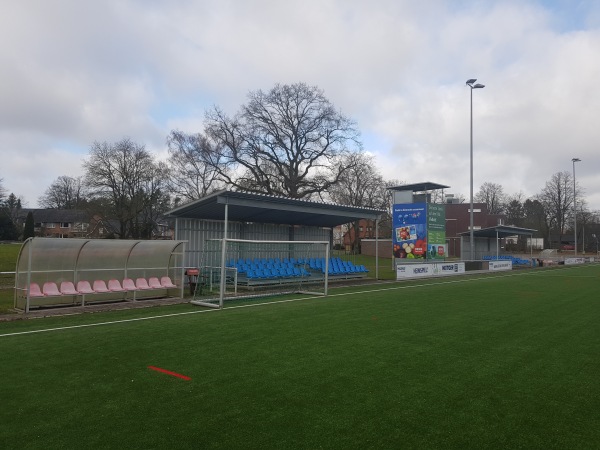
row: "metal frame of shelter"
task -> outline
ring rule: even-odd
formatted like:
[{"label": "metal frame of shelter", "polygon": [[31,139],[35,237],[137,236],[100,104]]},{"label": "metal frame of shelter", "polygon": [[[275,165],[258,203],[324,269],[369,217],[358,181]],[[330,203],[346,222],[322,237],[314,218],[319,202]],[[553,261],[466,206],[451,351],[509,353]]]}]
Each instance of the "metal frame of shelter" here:
[{"label": "metal frame of shelter", "polygon": [[[474,230],[474,237],[479,238],[496,239],[496,257],[499,257],[500,243],[500,239],[517,235],[525,235],[530,237],[530,254],[533,258],[533,241],[532,243],[533,234],[538,230],[505,225],[500,225],[492,227],[486,228],[478,230]],[[463,237],[470,236],[470,231],[458,233],[461,238],[461,254],[463,254]],[[475,245],[475,250],[477,250],[477,245]]]},{"label": "metal frame of shelter", "polygon": [[[41,284],[47,282],[53,282],[58,285],[65,280],[76,284],[80,281],[104,280],[143,277],[143,278],[169,276],[176,285],[180,295],[183,297],[183,256],[185,252],[185,242],[173,240],[118,240],[96,239],[65,239],[36,237],[27,239],[23,244],[18,255],[16,268],[14,306],[27,312],[34,306],[76,304],[77,295],[65,295],[34,297],[30,295],[31,283]],[[101,296],[101,300],[123,299],[123,293],[115,293],[97,294],[89,294]]]},{"label": "metal frame of shelter", "polygon": [[[222,226],[211,228],[210,233],[205,233],[204,240],[211,238],[221,238],[223,243],[228,239],[244,238],[257,239],[250,229],[243,237],[240,230],[249,228],[245,225],[281,225],[290,227],[284,239],[280,236],[264,240],[301,241],[322,241],[322,238],[307,239],[306,234],[299,231],[297,227],[329,229],[328,241],[332,241],[333,227],[362,219],[375,220],[376,238],[378,240],[378,223],[384,211],[371,208],[358,207],[316,202],[300,199],[293,199],[260,194],[223,190],[172,210],[166,216],[175,219],[175,238],[189,241],[187,252],[196,251],[195,247],[204,245],[197,237],[199,232],[191,226],[183,230],[183,222],[191,220],[209,222],[220,222]],[[220,305],[222,306],[225,289],[225,244],[222,244],[220,265],[221,269],[220,286]],[[379,259],[376,253],[376,266],[375,275],[378,279]],[[229,226],[233,223],[243,224],[240,227]]]}]

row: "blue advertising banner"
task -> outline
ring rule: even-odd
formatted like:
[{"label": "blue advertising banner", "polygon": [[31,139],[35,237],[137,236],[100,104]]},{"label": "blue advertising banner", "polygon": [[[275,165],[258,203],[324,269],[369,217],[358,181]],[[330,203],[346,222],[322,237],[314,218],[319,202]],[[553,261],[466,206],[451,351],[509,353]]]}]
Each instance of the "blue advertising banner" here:
[{"label": "blue advertising banner", "polygon": [[427,241],[427,218],[426,203],[412,203],[410,204],[395,204],[393,207],[393,234],[392,238],[393,242],[393,253],[396,258],[421,259],[426,259]]}]

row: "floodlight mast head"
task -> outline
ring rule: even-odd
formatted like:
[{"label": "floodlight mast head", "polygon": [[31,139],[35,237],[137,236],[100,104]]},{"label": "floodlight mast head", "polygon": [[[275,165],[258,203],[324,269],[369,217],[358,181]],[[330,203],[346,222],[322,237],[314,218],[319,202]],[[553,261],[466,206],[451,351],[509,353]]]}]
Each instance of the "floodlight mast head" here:
[{"label": "floodlight mast head", "polygon": [[483,88],[486,86],[484,85],[479,83],[475,84],[474,83],[478,80],[476,79],[468,79],[466,82],[467,85],[472,89],[478,89]]}]

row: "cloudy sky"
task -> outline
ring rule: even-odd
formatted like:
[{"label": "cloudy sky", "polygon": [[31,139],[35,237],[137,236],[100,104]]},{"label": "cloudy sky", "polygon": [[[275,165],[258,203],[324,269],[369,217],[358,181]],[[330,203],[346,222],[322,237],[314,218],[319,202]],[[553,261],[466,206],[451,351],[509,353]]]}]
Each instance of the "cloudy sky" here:
[{"label": "cloudy sky", "polygon": [[600,3],[595,0],[419,0],[101,0],[6,0],[0,18],[0,173],[5,190],[23,197],[29,207],[36,207],[38,198],[57,177],[82,175],[81,164],[94,140],[114,142],[128,136],[161,158],[166,154],[165,139],[171,129],[201,132],[205,109],[215,104],[233,115],[252,90],[268,90],[278,83],[304,82],[318,86],[339,109],[358,123],[365,149],[375,155],[379,169],[386,178],[409,183],[428,181],[451,185],[449,192],[469,196],[469,147],[470,91],[464,81],[475,77],[487,87],[473,91],[475,191],[486,181],[502,184],[507,194],[535,195],[556,171],[572,171],[572,157],[579,157],[575,175],[590,208],[600,211]]}]

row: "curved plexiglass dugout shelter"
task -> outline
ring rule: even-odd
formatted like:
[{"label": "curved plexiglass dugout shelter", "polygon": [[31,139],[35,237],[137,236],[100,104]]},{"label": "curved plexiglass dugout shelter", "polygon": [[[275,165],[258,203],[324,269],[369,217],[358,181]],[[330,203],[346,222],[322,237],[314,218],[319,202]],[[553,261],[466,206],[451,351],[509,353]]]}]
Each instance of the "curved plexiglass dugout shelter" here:
[{"label": "curved plexiglass dugout shelter", "polygon": [[[96,301],[129,300],[152,297],[171,296],[183,296],[183,269],[184,241],[166,240],[139,240],[73,239],[39,238],[30,238],[23,243],[17,260],[14,307],[28,312],[31,307],[78,304]],[[100,285],[116,281],[123,287],[125,279],[135,282],[139,279],[149,280],[154,277],[165,283],[153,289],[140,289],[133,287],[128,290],[116,290],[85,292],[82,288],[87,281],[92,288],[95,282]],[[68,291],[71,282],[76,292]],[[58,288],[58,292],[52,290],[54,284]],[[171,283],[167,283],[167,276]]]}]

